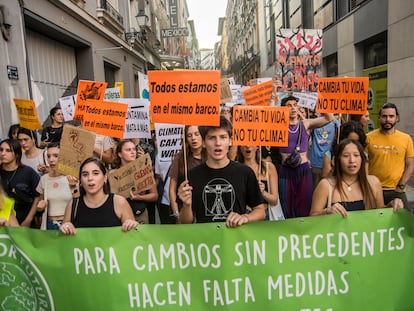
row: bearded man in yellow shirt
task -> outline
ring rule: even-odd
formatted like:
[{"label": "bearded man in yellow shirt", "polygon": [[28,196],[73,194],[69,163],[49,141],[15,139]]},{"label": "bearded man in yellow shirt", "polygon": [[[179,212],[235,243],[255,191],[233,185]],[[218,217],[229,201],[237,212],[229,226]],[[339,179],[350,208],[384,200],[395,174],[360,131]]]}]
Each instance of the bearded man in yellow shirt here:
[{"label": "bearded man in yellow shirt", "polygon": [[405,193],[406,189],[406,185],[413,172],[414,164],[414,153],[412,137],[405,133],[400,131],[395,128],[396,124],[399,120],[399,116],[397,108],[394,103],[386,103],[380,108],[379,117],[380,128],[367,134],[367,149],[369,161],[369,173],[378,177],[382,183],[385,206],[394,199],[399,198],[403,200],[405,209],[408,207],[407,197]]}]

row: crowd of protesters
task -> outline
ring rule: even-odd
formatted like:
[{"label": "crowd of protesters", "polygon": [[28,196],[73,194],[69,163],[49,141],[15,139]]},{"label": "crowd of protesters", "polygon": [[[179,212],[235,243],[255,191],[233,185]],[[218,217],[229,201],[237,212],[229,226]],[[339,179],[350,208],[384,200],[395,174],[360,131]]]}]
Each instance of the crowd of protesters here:
[{"label": "crowd of protesters", "polygon": [[[1,180],[0,199],[0,225],[23,226],[61,231],[67,234],[75,234],[75,227],[121,226],[124,231],[134,228],[140,223],[151,224],[197,223],[223,221],[231,228],[248,222],[265,220],[268,207],[280,204],[284,218],[302,217],[338,213],[345,217],[352,211],[391,207],[396,211],[407,206],[406,186],[414,167],[414,151],[411,136],[396,129],[399,116],[397,107],[391,103],[384,104],[379,112],[379,129],[366,134],[364,128],[369,118],[369,113],[358,116],[335,116],[331,114],[314,115],[302,110],[296,97],[286,96],[280,104],[289,108],[288,147],[232,146],[231,106],[223,106],[219,127],[185,125],[182,151],[176,154],[169,165],[161,165],[157,160],[156,139],[117,140],[97,134],[93,156],[83,163],[78,176],[62,176],[56,170],[63,125],[62,110],[55,106],[50,112],[51,124],[39,133],[14,125],[10,126],[9,137],[0,142],[0,174]],[[132,189],[127,197],[111,194],[107,174],[109,169],[118,169],[148,152],[155,168],[156,185],[141,194]],[[37,143],[38,134],[42,141]]]}]

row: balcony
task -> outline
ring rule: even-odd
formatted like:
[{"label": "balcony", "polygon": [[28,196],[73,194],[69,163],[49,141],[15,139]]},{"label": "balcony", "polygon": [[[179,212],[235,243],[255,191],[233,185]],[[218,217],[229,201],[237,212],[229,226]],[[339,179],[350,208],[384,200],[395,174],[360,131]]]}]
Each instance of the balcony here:
[{"label": "balcony", "polygon": [[118,35],[122,35],[124,31],[123,18],[121,14],[106,0],[100,0],[99,2],[99,6],[96,10],[98,20],[104,25],[109,28],[113,31]]}]

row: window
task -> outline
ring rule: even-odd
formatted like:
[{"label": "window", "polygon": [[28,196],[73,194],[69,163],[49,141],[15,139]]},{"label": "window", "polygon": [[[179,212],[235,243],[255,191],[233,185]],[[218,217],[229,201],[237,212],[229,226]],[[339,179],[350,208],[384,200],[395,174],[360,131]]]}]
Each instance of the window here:
[{"label": "window", "polygon": [[363,42],[364,63],[363,66],[364,69],[379,66],[387,63],[387,34],[388,33],[384,32]]},{"label": "window", "polygon": [[327,77],[334,77],[338,76],[338,66],[337,53],[334,53],[324,58],[326,73]]},{"label": "window", "polygon": [[348,0],[336,0],[336,20],[338,20],[345,16],[350,10],[350,5]]},{"label": "window", "polygon": [[104,62],[104,68],[105,80],[108,84],[107,88],[113,88],[115,84],[116,78],[116,73],[118,70],[118,68],[111,64],[106,62]]}]

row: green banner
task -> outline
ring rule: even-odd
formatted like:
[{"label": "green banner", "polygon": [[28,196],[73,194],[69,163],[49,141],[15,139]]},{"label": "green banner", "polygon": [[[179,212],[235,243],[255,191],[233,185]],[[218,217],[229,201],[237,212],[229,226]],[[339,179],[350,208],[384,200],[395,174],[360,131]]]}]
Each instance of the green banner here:
[{"label": "green banner", "polygon": [[414,275],[414,217],[404,210],[394,214],[391,209],[350,212],[348,218],[334,215],[293,219],[284,221],[251,223],[238,228],[229,229],[222,223],[183,225],[141,225],[134,231],[123,233],[120,228],[78,229],[76,236],[64,236],[60,232],[44,231],[25,228],[0,228],[0,305],[2,310],[122,310],[143,309],[166,310],[293,310],[303,311],[378,310],[414,310],[412,279]]}]

